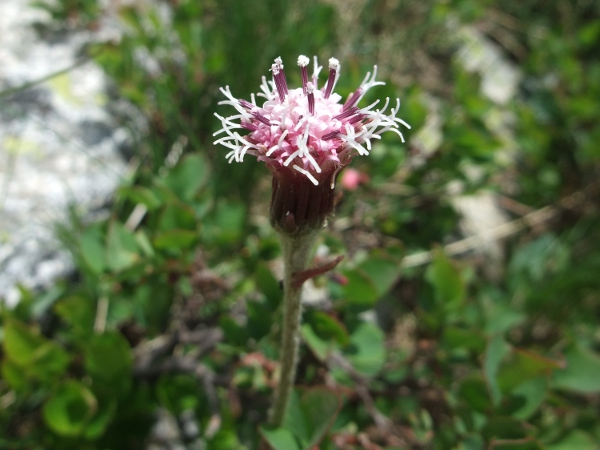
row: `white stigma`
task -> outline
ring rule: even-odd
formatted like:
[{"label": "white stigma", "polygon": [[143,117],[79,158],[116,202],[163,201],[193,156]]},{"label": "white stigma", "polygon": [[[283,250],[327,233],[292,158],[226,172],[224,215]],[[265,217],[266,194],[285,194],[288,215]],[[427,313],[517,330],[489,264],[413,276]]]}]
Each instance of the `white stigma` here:
[{"label": "white stigma", "polygon": [[298,58],[297,62],[298,66],[302,67],[306,67],[310,62],[309,58],[304,55],[300,55]]},{"label": "white stigma", "polygon": [[283,69],[284,68],[281,57],[277,57],[275,60],[275,64],[281,69]]},{"label": "white stigma", "polygon": [[280,71],[280,66],[276,63],[271,66],[271,70],[273,74],[274,75],[278,75]]},{"label": "white stigma", "polygon": [[332,58],[329,59],[329,68],[334,70],[339,71],[340,67],[340,64],[338,59],[332,57]]},{"label": "white stigma", "polygon": [[310,94],[314,92],[314,84],[312,82],[308,82],[306,86],[306,90],[307,94]]}]

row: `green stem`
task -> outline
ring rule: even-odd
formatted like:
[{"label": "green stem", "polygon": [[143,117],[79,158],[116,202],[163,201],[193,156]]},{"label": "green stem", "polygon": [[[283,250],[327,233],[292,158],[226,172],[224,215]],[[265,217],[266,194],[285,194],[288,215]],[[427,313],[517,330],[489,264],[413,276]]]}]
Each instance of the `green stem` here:
[{"label": "green stem", "polygon": [[274,427],[280,427],[283,421],[289,397],[294,384],[300,339],[301,307],[301,301],[302,287],[293,282],[293,276],[307,269],[311,249],[319,232],[313,231],[303,235],[289,235],[280,233],[284,263],[284,274],[283,287],[284,291],[283,306],[283,317],[280,356],[280,375],[279,382],[276,388],[273,405],[270,414],[270,425]]}]

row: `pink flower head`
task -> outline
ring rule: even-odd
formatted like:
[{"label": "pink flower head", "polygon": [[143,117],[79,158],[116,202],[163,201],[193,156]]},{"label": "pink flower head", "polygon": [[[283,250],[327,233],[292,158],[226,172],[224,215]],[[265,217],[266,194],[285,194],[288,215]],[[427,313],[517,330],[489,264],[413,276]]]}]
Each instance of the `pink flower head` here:
[{"label": "pink flower head", "polygon": [[[382,109],[375,109],[379,100],[364,108],[356,106],[367,91],[374,86],[386,84],[376,80],[377,66],[365,78],[360,87],[349,96],[342,105],[340,96],[332,91],[340,74],[340,62],[334,58],[329,59],[329,73],[326,85],[318,89],[318,76],[322,68],[314,57],[314,71],[309,80],[307,69],[310,59],[301,54],[297,62],[300,67],[303,87],[290,90],[287,85],[282,59],[277,57],[271,68],[273,80],[269,82],[263,75],[260,93],[251,95],[251,101],[234,98],[228,86],[220,89],[227,99],[219,103],[233,106],[238,114],[226,117],[215,114],[221,121],[223,127],[213,135],[225,134],[214,142],[232,150],[226,156],[230,161],[242,162],[246,154],[252,155],[267,165],[277,179],[287,178],[295,192],[304,179],[333,201],[333,193],[324,193],[323,189],[333,190],[336,177],[355,155],[369,155],[373,139],[380,139],[383,132],[392,131],[404,139],[399,129],[400,125],[410,128],[408,124],[396,116],[400,106],[400,101],[385,114],[390,102],[388,97]],[[262,97],[266,100],[260,107],[255,97]],[[328,215],[327,208],[321,206],[320,210]],[[249,130],[246,135],[239,134],[242,129]],[[303,209],[305,200],[301,200]]]}]

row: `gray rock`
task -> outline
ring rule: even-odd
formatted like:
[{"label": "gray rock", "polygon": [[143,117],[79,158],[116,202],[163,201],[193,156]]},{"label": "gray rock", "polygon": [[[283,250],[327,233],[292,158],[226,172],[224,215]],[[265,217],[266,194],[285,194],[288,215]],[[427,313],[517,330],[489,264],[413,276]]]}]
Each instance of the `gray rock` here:
[{"label": "gray rock", "polygon": [[29,88],[5,95],[1,93],[76,65],[78,53],[84,45],[96,37],[90,33],[76,31],[61,34],[59,39],[43,39],[33,30],[32,23],[47,20],[43,12],[20,0],[0,0],[0,62],[0,218],[0,300],[12,305],[20,300],[18,285],[33,289],[48,286],[57,278],[72,270],[72,261],[56,237],[55,228],[58,224],[68,224],[69,209],[84,216],[106,204],[125,173],[126,164],[119,150],[127,143],[128,135],[106,111],[106,80],[102,70],[92,62],[87,62]]}]

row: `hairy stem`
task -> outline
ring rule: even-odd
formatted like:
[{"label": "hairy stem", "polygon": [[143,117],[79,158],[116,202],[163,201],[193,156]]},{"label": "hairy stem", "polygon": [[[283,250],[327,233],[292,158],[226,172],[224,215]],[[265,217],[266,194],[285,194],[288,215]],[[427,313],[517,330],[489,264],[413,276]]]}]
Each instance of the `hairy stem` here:
[{"label": "hairy stem", "polygon": [[294,282],[294,275],[306,270],[311,249],[317,236],[317,230],[303,235],[289,235],[280,233],[284,263],[284,274],[283,287],[284,291],[282,331],[280,353],[280,378],[275,391],[274,401],[270,414],[270,426],[279,427],[282,423],[291,391],[294,384],[300,338],[299,332],[301,319],[301,302],[302,286]]}]

